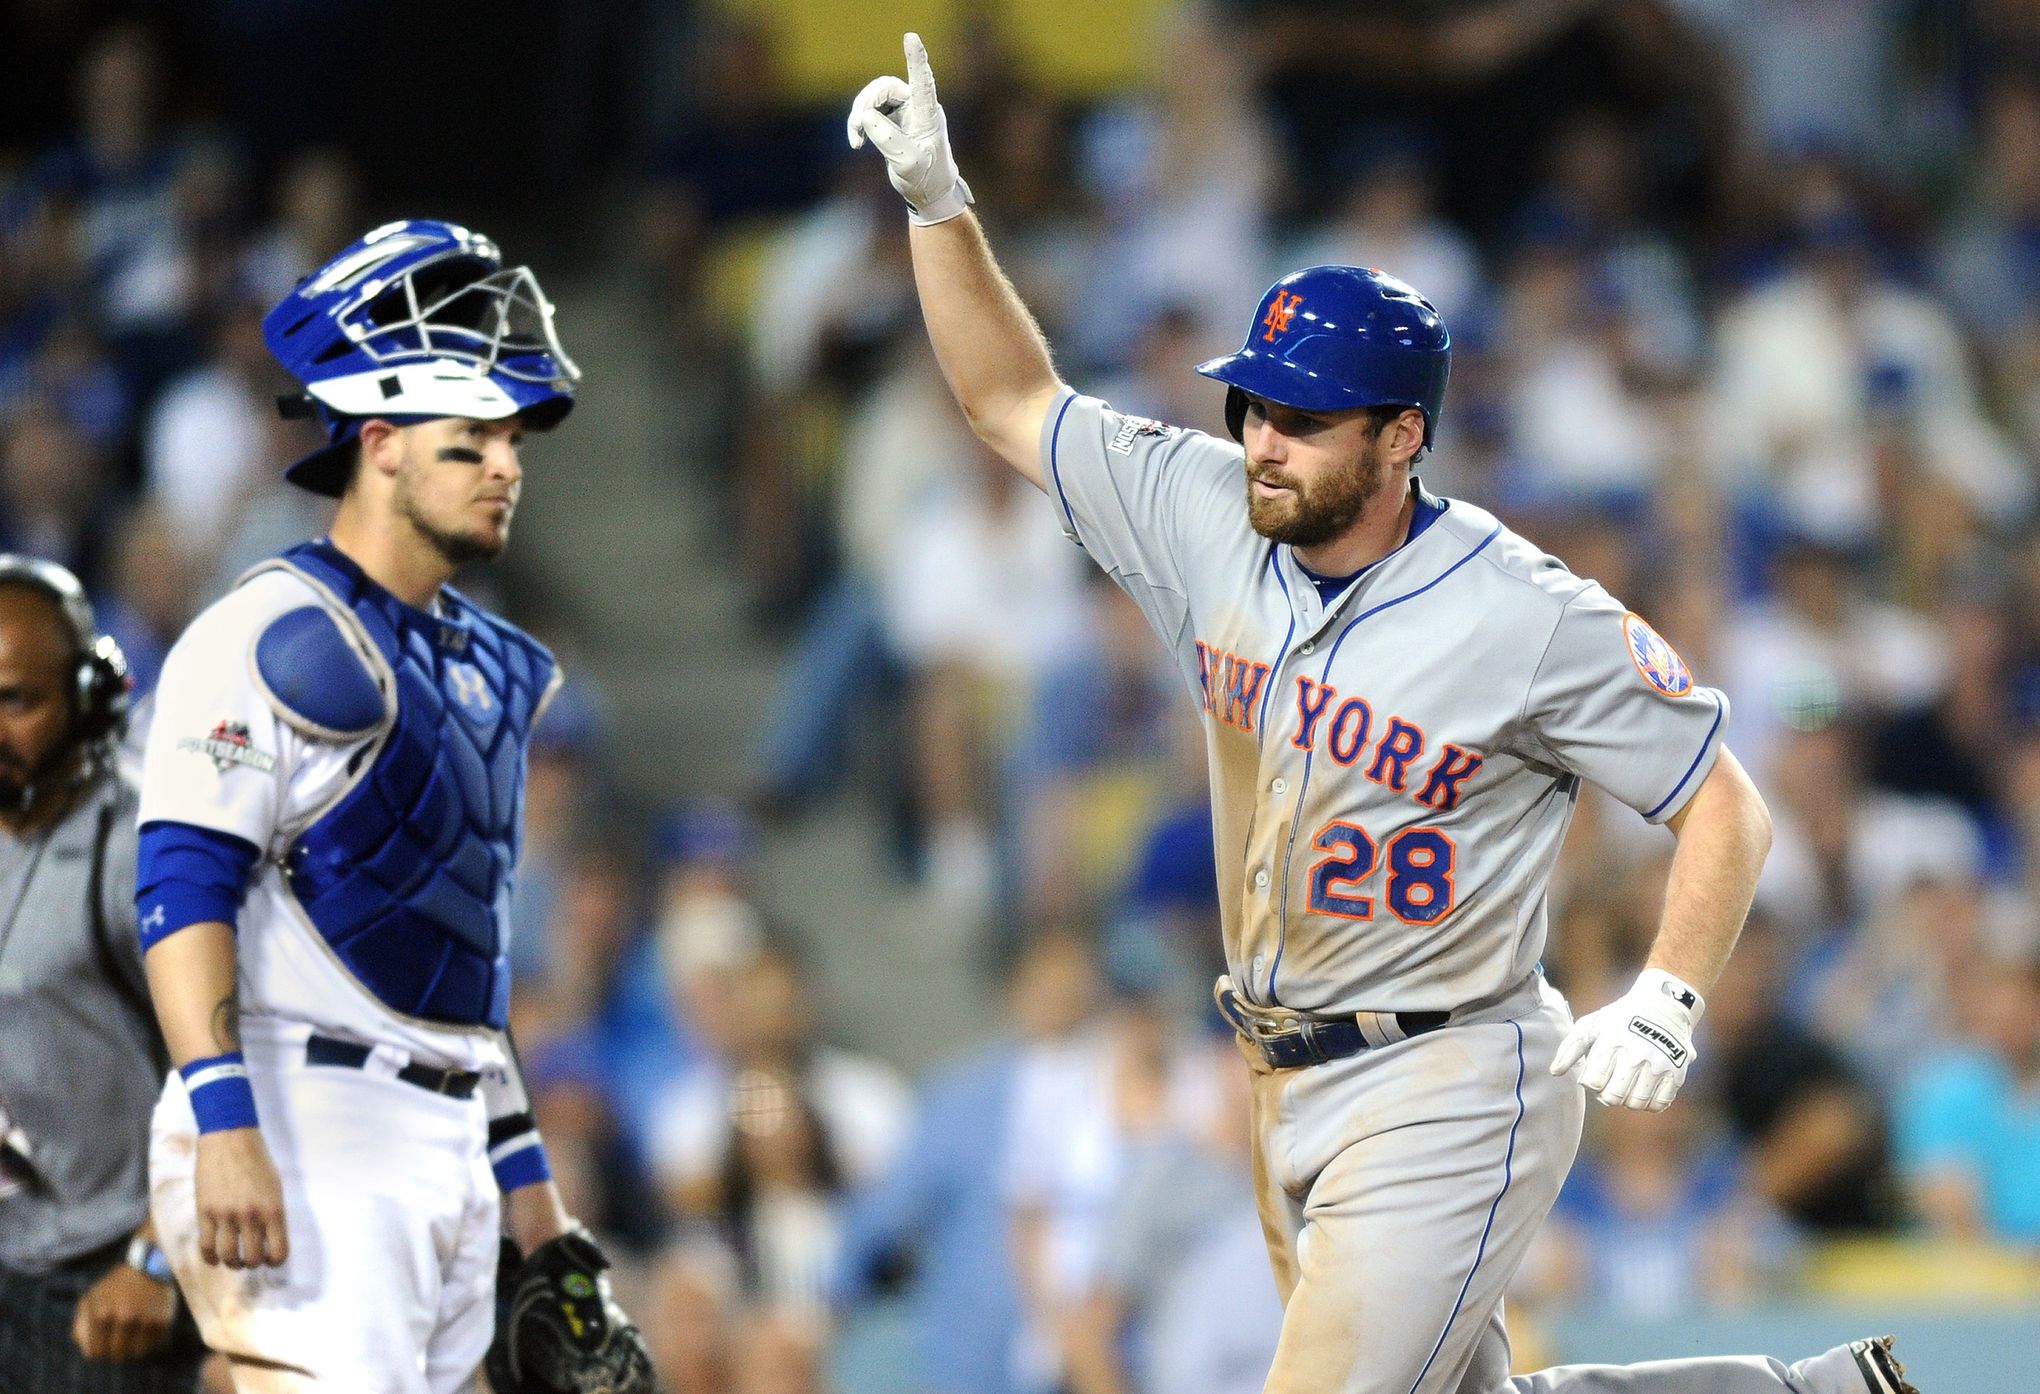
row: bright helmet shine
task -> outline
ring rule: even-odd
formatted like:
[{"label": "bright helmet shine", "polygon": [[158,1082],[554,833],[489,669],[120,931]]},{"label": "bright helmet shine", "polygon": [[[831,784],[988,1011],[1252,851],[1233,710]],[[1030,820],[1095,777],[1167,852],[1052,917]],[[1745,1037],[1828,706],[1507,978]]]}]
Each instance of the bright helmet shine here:
[{"label": "bright helmet shine", "polygon": [[506,267],[494,241],[457,224],[414,218],[377,227],[302,280],[264,319],[264,337],[273,355],[304,387],[311,409],[328,429],[329,445],[291,466],[285,477],[315,492],[337,496],[344,490],[360,421],[373,416],[404,423],[453,416],[491,421],[521,414],[532,429],[550,429],[569,413],[580,373],[558,339],[553,308],[529,267]]},{"label": "bright helmet shine", "polygon": [[1198,364],[1198,373],[1228,384],[1227,422],[1235,438],[1240,438],[1249,395],[1305,411],[1333,411],[1385,405],[1415,406],[1426,418],[1425,446],[1434,445],[1450,365],[1450,336],[1435,307],[1411,286],[1376,269],[1321,264],[1288,274],[1268,288],[1240,351]]}]

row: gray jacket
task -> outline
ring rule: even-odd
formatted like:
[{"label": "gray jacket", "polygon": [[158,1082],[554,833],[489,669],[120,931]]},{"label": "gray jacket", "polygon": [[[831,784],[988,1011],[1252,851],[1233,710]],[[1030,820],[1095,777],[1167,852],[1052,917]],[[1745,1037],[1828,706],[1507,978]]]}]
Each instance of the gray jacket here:
[{"label": "gray jacket", "polygon": [[151,1113],[168,1065],[144,979],[134,910],[137,792],[112,771],[101,772],[63,820],[46,833],[19,839],[0,832],[0,1103],[28,1142],[28,1187],[0,1201],[0,1264],[34,1274],[99,1248],[140,1227],[147,1209],[146,1157]]}]

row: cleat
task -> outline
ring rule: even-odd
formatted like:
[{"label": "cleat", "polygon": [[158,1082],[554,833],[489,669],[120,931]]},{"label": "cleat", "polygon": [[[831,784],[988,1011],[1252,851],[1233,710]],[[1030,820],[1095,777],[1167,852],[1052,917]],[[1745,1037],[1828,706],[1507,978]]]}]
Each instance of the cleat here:
[{"label": "cleat", "polygon": [[1871,1394],[1919,1394],[1918,1390],[1906,1380],[1904,1368],[1892,1351],[1895,1336],[1888,1335],[1878,1338],[1866,1338],[1851,1342],[1848,1347],[1854,1358]]}]

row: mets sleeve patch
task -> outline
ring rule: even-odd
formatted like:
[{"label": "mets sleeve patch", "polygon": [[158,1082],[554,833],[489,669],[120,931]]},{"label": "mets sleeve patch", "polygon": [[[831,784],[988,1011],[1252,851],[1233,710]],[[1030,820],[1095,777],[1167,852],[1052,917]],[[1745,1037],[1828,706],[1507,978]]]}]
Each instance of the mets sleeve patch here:
[{"label": "mets sleeve patch", "polygon": [[1690,668],[1665,639],[1637,613],[1627,612],[1622,622],[1629,651],[1635,666],[1647,684],[1662,695],[1671,698],[1683,697],[1693,690],[1694,680]]}]

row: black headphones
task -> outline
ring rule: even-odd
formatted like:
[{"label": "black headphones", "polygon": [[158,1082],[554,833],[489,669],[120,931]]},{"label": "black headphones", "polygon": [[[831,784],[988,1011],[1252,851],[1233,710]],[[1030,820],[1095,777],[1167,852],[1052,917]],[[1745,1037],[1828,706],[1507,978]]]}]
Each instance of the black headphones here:
[{"label": "black headphones", "polygon": [[130,704],[131,688],[127,660],[114,638],[98,633],[93,607],[76,575],[58,563],[14,553],[0,553],[0,584],[24,584],[47,595],[57,604],[75,641],[77,658],[72,695],[74,740],[91,746],[119,735],[124,727]]}]

